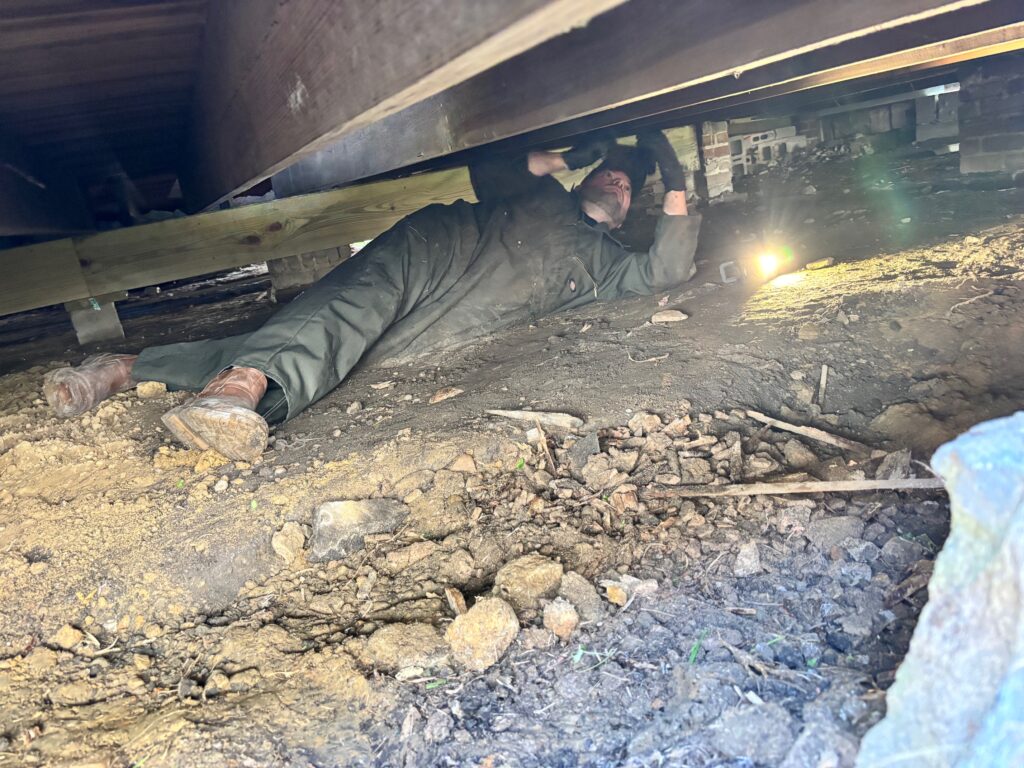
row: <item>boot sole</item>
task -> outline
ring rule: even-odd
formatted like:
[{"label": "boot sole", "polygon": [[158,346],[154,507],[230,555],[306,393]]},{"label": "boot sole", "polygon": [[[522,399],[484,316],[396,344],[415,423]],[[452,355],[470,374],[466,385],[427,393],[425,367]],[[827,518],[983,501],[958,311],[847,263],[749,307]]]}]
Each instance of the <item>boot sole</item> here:
[{"label": "boot sole", "polygon": [[231,460],[252,462],[261,456],[266,447],[269,431],[266,421],[254,411],[238,406],[205,404],[201,401],[194,401],[177,407],[163,415],[162,421],[177,439],[189,447],[215,450]]}]

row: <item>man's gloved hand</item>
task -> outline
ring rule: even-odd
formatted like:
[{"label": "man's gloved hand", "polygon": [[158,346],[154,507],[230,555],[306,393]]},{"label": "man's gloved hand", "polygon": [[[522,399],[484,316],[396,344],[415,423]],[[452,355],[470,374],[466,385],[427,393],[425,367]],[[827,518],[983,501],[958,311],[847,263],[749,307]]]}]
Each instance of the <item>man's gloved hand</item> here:
[{"label": "man's gloved hand", "polygon": [[669,191],[685,191],[685,173],[672,146],[662,131],[652,131],[637,133],[637,145],[651,153],[657,163],[665,189]]},{"label": "man's gloved hand", "polygon": [[603,159],[616,143],[616,137],[610,132],[602,131],[597,133],[563,153],[562,157],[568,169],[575,170],[589,166]]}]

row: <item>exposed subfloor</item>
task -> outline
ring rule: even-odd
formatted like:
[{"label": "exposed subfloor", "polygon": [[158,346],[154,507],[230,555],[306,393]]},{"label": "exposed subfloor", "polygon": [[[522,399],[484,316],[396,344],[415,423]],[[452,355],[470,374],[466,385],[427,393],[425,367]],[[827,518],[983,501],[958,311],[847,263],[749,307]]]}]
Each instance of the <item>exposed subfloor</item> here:
[{"label": "exposed subfloor", "polygon": [[[850,765],[861,735],[884,711],[884,696],[924,600],[931,561],[948,528],[948,501],[936,491],[684,500],[674,490],[711,483],[855,478],[896,471],[926,477],[930,450],[975,423],[1018,410],[1024,394],[1024,190],[958,177],[955,157],[879,155],[836,159],[762,177],[750,200],[708,210],[697,278],[676,290],[552,317],[445,356],[398,368],[359,370],[333,394],[275,432],[272,448],[254,467],[170,446],[158,417],[186,394],[121,394],[88,415],[63,422],[50,417],[40,392],[43,371],[82,357],[50,312],[0,323],[5,371],[0,388],[0,765],[298,765],[647,766]],[[472,602],[490,592],[501,565],[531,552],[558,562],[566,597],[586,606],[583,623],[564,643],[540,628],[540,605],[521,608],[522,631],[502,660],[481,674],[452,661],[440,637],[454,616],[444,588],[456,587]],[[367,497],[404,498],[411,514],[396,532],[368,537],[365,548],[334,562],[285,561],[271,538],[288,520],[307,527],[322,501]],[[189,307],[189,290],[165,313],[126,317],[123,349],[251,327],[270,312],[260,277],[249,277],[228,301]],[[719,283],[718,262],[749,251],[751,233],[790,244],[801,261],[833,256],[837,265],[768,282]],[[491,408],[569,412],[599,431],[599,453],[589,460],[570,436],[549,429],[547,449],[526,440],[530,425],[487,416]],[[749,408],[885,449],[873,459],[761,425],[741,412]],[[625,609],[608,602],[600,583],[626,575],[646,581]],[[651,325],[654,311],[681,308],[689,320]],[[448,386],[462,392],[431,405],[431,396]],[[33,323],[48,336],[31,340]]]}]

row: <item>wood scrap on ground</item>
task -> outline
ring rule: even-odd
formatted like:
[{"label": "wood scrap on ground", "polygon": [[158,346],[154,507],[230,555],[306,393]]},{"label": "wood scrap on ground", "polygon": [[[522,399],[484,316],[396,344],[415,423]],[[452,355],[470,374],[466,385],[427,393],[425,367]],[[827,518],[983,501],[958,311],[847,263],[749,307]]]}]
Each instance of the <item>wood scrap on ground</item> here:
[{"label": "wood scrap on ground", "polygon": [[871,449],[867,446],[849,439],[834,435],[818,428],[797,425],[774,418],[754,410],[747,409],[746,413],[748,417],[778,429],[791,432],[846,450],[860,454],[871,454]]},{"label": "wood scrap on ground", "polygon": [[944,490],[945,486],[941,480],[933,478],[909,478],[902,479],[846,480],[830,481],[772,482],[726,485],[710,485],[654,489],[644,494],[650,498],[690,498],[724,496],[783,495],[811,493],[841,493],[883,490]]},{"label": "wood scrap on ground", "polygon": [[569,430],[578,429],[584,426],[585,422],[577,417],[565,413],[516,410],[506,410],[492,409],[485,412],[490,415],[516,420],[535,422],[545,427]]}]

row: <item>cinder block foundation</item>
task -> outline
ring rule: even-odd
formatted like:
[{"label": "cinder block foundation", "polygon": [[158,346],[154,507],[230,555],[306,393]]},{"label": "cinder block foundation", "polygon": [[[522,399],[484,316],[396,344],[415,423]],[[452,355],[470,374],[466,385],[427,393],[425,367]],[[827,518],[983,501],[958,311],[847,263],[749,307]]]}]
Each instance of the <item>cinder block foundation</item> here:
[{"label": "cinder block foundation", "polygon": [[733,191],[731,154],[727,121],[702,122],[701,129],[701,155],[708,198],[711,200]]},{"label": "cinder block foundation", "polygon": [[79,343],[83,345],[95,342],[122,339],[125,335],[115,305],[112,301],[101,301],[93,299],[66,303],[64,307],[68,312]]},{"label": "cinder block foundation", "polygon": [[1004,172],[1017,176],[1024,172],[1024,54],[1012,53],[986,60],[960,68],[961,85],[959,113],[960,165],[962,173]]},{"label": "cinder block foundation", "polygon": [[294,295],[307,286],[318,280],[351,255],[351,249],[349,244],[337,247],[269,261],[267,265],[275,298],[286,298]]}]

